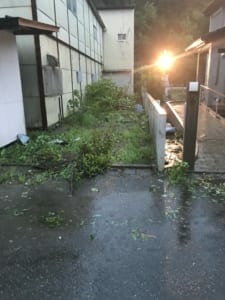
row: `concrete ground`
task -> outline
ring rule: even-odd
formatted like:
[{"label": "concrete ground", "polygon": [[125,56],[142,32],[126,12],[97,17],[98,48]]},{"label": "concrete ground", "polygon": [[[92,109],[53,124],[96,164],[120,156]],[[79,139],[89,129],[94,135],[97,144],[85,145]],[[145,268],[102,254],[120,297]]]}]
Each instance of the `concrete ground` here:
[{"label": "concrete ground", "polygon": [[[146,170],[132,170],[113,170],[92,180],[84,182],[77,187],[72,197],[69,192],[68,184],[64,182],[49,182],[36,187],[9,184],[0,186],[0,233],[1,237],[0,250],[0,299],[6,300],[43,299],[94,300],[163,299],[213,299],[217,300],[224,299],[225,291],[224,279],[225,241],[224,231],[225,225],[225,205],[217,200],[216,196],[209,196],[200,188],[189,192],[183,188],[174,188],[168,185],[163,178]],[[55,217],[55,228],[49,228],[51,217]]]}]

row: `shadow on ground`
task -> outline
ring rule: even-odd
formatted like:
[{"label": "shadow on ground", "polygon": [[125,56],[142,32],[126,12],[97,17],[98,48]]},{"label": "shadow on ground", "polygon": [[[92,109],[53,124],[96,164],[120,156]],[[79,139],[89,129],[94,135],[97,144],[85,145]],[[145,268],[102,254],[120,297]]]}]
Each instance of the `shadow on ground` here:
[{"label": "shadow on ground", "polygon": [[1,253],[0,262],[1,269],[0,278],[0,298],[5,300],[10,299],[97,299],[124,299],[224,299],[225,289],[223,282],[224,277],[225,241],[224,235],[225,221],[225,207],[199,188],[192,192],[182,188],[171,188],[160,176],[154,175],[148,170],[118,170],[109,172],[92,180],[83,182],[76,190],[74,196],[70,195],[67,183],[51,181],[36,187],[5,185],[0,185],[0,228],[1,240],[0,249]]}]

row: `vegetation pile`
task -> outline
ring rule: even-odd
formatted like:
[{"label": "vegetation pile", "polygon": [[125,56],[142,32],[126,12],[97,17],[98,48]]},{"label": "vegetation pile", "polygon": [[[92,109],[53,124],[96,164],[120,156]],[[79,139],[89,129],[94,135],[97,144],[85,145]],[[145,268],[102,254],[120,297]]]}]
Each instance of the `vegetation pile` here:
[{"label": "vegetation pile", "polygon": [[[128,97],[124,94],[123,90],[117,87],[109,80],[102,80],[86,87],[85,98],[82,100],[78,92],[74,92],[73,97],[68,103],[68,109],[69,115],[64,121],[62,127],[44,132],[29,132],[30,140],[25,146],[19,143],[19,142],[0,150],[0,166],[7,166],[7,169],[1,173],[0,182],[11,181],[15,180],[27,184],[38,183],[50,177],[62,177],[67,180],[72,181],[77,181],[83,178],[89,178],[104,172],[113,162],[128,163],[151,163],[154,158],[154,152],[151,143],[148,127],[148,121],[144,112],[140,113],[135,112],[135,102],[134,97]],[[18,166],[24,167],[24,171],[18,172]]]}]

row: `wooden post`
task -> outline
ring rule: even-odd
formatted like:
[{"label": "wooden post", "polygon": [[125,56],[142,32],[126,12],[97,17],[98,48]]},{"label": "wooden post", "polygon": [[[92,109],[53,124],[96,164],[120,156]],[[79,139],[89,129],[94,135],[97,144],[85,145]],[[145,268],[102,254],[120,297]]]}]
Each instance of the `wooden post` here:
[{"label": "wooden post", "polygon": [[195,158],[196,146],[197,130],[198,122],[199,100],[199,83],[197,82],[190,82],[188,85],[187,96],[184,127],[184,140],[183,157],[183,161],[188,163],[191,170],[195,169],[194,168]]}]

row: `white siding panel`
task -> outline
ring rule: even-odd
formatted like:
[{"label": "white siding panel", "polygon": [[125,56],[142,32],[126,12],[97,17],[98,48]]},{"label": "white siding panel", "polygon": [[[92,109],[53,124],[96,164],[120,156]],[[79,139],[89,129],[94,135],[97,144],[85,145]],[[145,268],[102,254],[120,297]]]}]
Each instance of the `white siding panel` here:
[{"label": "white siding panel", "polygon": [[72,91],[72,84],[71,71],[69,70],[62,69],[63,83],[63,92],[64,94],[69,93],[73,92]]},{"label": "white siding panel", "polygon": [[46,97],[46,104],[47,118],[48,126],[50,126],[58,122],[59,120],[59,108],[58,97]]},{"label": "white siding panel", "polygon": [[0,3],[0,7],[6,7],[21,6],[31,6],[31,0],[1,0]]},{"label": "white siding panel", "polygon": [[77,37],[78,33],[77,24],[77,19],[70,11],[69,9],[68,13],[69,11],[69,18],[70,34],[73,35],[75,37]]},{"label": "white siding panel", "polygon": [[62,27],[66,30],[68,29],[68,25],[67,10],[67,6],[61,1],[56,1],[56,12],[57,24]]},{"label": "white siding panel", "polygon": [[16,38],[18,51],[19,55],[19,60],[20,64],[36,64],[35,48],[34,37],[32,36],[17,36]]},{"label": "white siding panel", "polygon": [[57,43],[56,41],[51,39],[46,36],[43,35],[41,36],[40,37],[41,52],[42,58],[42,63],[43,65],[47,65],[47,54],[49,54],[55,56],[57,59],[58,57],[57,47]]},{"label": "white siding panel", "polygon": [[0,17],[5,17],[5,15],[9,15],[13,17],[18,17],[18,16],[23,18],[32,19],[32,14],[31,7],[17,7],[15,8],[12,7],[8,8],[1,8],[0,11]]},{"label": "white siding panel", "polygon": [[72,35],[70,35],[70,42],[71,46],[77,49],[78,49],[78,39],[76,38]]},{"label": "white siding panel", "polygon": [[37,8],[40,10],[47,16],[51,19],[53,20],[55,19],[54,12],[54,1],[52,0],[36,0],[37,2],[36,1],[37,5]]},{"label": "white siding panel", "polygon": [[77,0],[77,16],[80,22],[84,23],[84,13],[83,8],[84,10],[83,0]]},{"label": "white siding panel", "polygon": [[60,62],[60,66],[61,68],[70,70],[71,69],[70,60],[70,52],[69,48],[65,46],[60,44],[59,47]]},{"label": "white siding panel", "polygon": [[78,71],[79,69],[79,56],[78,52],[74,51],[72,51],[72,69]]},{"label": "white siding panel", "polygon": [[68,94],[64,94],[62,97],[64,110],[64,115],[66,116],[68,115],[67,104],[68,106],[68,102],[71,98],[72,100],[72,93],[66,93]]},{"label": "white siding panel", "polygon": [[55,23],[54,19],[53,19],[45,14],[41,11],[38,10],[38,21],[41,22],[46,23],[51,25],[55,25]]},{"label": "white siding panel", "polygon": [[60,28],[60,30],[58,34],[58,38],[65,42],[65,43],[69,44],[69,36],[68,31],[62,28]]},{"label": "white siding panel", "polygon": [[25,126],[24,111],[21,84],[19,65],[16,42],[16,40],[13,34],[5,31],[1,31],[0,34],[0,97],[0,147],[4,146],[9,143],[15,140],[18,133],[26,133]]},{"label": "white siding panel", "polygon": [[73,89],[75,90],[79,90],[80,87],[77,81],[77,75],[76,71],[73,71]]}]

